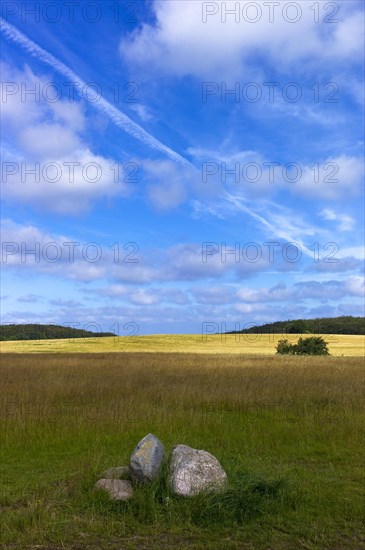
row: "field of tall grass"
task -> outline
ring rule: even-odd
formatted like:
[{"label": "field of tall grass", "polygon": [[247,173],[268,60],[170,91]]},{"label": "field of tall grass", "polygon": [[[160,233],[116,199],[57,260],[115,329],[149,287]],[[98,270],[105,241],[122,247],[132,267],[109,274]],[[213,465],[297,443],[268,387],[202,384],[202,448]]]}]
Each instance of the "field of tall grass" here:
[{"label": "field of tall grass", "polygon": [[[3,548],[82,549],[184,548],[357,550],[364,547],[363,511],[364,499],[364,363],[361,357],[313,357],[254,355],[207,353],[83,353],[35,354],[34,342],[29,342],[32,353],[1,353],[1,509],[1,542]],[[178,442],[209,451],[220,460],[228,475],[231,485],[227,493],[217,498],[178,499],[171,496],[165,478],[151,486],[139,489],[134,500],[128,503],[113,503],[92,489],[102,470],[127,463],[137,441],[150,432],[158,436],[169,452]]]},{"label": "field of tall grass", "polygon": [[[181,353],[236,354],[275,355],[277,342],[284,337],[279,334],[237,334],[183,335],[178,334],[174,335],[155,335],[145,336],[78,338],[51,340],[32,340],[0,342],[0,351],[11,353],[66,353],[121,352],[153,352],[166,353],[177,352]],[[319,335],[326,339],[331,355],[344,356],[352,356],[365,355],[365,337],[361,335]],[[291,334],[284,336],[292,343],[296,342],[301,335]]]}]

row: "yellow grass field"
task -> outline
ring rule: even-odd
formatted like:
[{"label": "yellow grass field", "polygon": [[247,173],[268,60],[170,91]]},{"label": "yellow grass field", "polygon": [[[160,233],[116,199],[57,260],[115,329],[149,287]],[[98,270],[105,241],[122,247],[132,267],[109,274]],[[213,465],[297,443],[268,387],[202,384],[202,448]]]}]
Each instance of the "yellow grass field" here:
[{"label": "yellow grass field", "polygon": [[[142,352],[162,352],[223,354],[252,354],[275,355],[277,342],[284,337],[279,334],[204,335],[156,335],[144,336],[67,339],[47,340],[12,341],[0,343],[0,351],[8,353],[76,353]],[[330,354],[334,356],[363,356],[365,351],[365,337],[361,335],[322,335],[327,342]],[[285,337],[293,344],[301,335],[291,334]]]}]

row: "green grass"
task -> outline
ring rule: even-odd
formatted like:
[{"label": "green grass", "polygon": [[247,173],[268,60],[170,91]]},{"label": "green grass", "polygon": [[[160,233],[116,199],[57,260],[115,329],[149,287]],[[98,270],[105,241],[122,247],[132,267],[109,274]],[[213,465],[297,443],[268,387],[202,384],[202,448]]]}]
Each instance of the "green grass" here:
[{"label": "green grass", "polygon": [[[360,357],[292,357],[163,353],[31,354],[2,354],[0,407],[2,423],[1,543],[3,548],[98,548],[102,549],[149,548],[326,549],[358,549],[364,546],[363,514],[364,496],[364,364]],[[163,441],[168,452],[178,443],[208,450],[220,460],[228,475],[231,484],[222,495],[204,495],[189,499],[172,497],[166,478],[166,467],[161,479],[150,486],[138,488],[134,500],[128,503],[111,503],[103,493],[94,491],[93,486],[102,471],[108,467],[126,464],[136,443],[150,431]]]}]

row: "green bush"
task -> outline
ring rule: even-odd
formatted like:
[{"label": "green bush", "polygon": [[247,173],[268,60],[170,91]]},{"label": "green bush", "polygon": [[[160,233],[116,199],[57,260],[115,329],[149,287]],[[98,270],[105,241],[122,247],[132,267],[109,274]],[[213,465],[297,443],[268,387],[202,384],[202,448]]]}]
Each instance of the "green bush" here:
[{"label": "green bush", "polygon": [[296,354],[301,355],[329,355],[328,347],[327,346],[327,342],[321,337],[309,337],[305,338],[300,338],[296,346],[297,350],[296,349]]},{"label": "green bush", "polygon": [[276,349],[278,354],[303,355],[329,355],[327,343],[322,337],[317,337],[313,336],[311,337],[303,338],[299,338],[297,344],[291,344],[285,339],[278,342]]},{"label": "green bush", "polygon": [[277,352],[277,354],[294,354],[294,347],[293,345],[289,343],[287,339],[284,339],[279,341],[276,348]]}]

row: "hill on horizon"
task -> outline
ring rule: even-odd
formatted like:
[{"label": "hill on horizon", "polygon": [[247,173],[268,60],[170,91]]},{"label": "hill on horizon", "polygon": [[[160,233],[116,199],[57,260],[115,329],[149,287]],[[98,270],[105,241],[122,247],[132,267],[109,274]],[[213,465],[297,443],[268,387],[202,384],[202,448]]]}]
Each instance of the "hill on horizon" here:
[{"label": "hill on horizon", "polygon": [[[358,335],[365,335],[365,317],[341,316],[332,318],[299,319],[283,321],[278,321],[261,325],[250,326],[239,331],[228,331],[227,334],[329,334]],[[114,332],[95,332],[83,329],[79,329],[61,325],[51,324],[2,324],[0,327],[0,341],[37,340],[58,339],[81,338],[112,337],[117,336]]]},{"label": "hill on horizon", "polygon": [[6,324],[0,325],[0,341],[29,340],[61,339],[76,338],[109,337],[116,336],[116,334],[109,332],[96,332],[59,325],[51,324]]},{"label": "hill on horizon", "polygon": [[365,317],[341,316],[340,317],[328,318],[302,319],[283,321],[279,321],[258,326],[254,326],[238,331],[232,331],[226,333],[228,334],[237,334],[242,333],[263,334],[267,333],[278,334],[336,334],[361,335],[365,335]]}]

